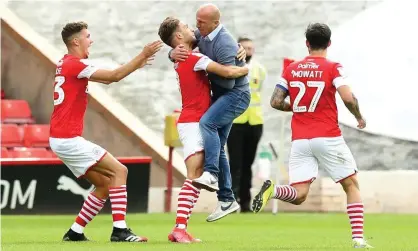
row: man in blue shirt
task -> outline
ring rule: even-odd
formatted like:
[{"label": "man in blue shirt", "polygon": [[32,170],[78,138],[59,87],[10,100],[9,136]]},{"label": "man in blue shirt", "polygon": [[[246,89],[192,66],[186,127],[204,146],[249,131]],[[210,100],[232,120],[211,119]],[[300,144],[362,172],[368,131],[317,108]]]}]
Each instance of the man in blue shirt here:
[{"label": "man in blue shirt", "polygon": [[[248,108],[250,101],[249,81],[247,76],[234,79],[224,78],[208,72],[208,76],[211,83],[212,93],[212,104],[210,108],[200,120],[200,128],[204,142],[205,156],[204,172],[202,176],[192,181],[195,185],[210,191],[218,191],[218,203],[217,207],[214,211],[207,219],[208,223],[217,220],[239,209],[239,205],[235,200],[232,188],[231,174],[228,160],[224,148],[234,119],[240,115]],[[197,45],[200,52],[216,62],[225,65],[234,65],[241,66],[245,65],[244,61],[240,61],[237,57],[238,45],[233,37],[229,32],[220,22],[220,11],[214,4],[205,4],[200,7],[196,13],[197,29],[195,35],[197,39]],[[170,58],[180,62],[187,55],[187,51],[178,46],[170,52]]]}]

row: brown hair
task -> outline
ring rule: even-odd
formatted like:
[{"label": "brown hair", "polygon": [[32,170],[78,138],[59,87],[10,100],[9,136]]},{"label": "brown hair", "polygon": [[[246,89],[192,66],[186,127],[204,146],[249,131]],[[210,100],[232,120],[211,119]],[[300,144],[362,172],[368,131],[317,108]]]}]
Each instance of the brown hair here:
[{"label": "brown hair", "polygon": [[87,29],[88,28],[88,24],[84,22],[80,21],[81,22],[77,22],[67,23],[63,28],[61,34],[63,41],[67,46],[73,35],[78,33],[82,31],[83,29]]},{"label": "brown hair", "polygon": [[172,17],[167,17],[161,24],[158,33],[162,41],[169,46],[173,47],[172,46],[173,35],[175,31],[176,31],[178,27],[180,22],[179,19]]}]

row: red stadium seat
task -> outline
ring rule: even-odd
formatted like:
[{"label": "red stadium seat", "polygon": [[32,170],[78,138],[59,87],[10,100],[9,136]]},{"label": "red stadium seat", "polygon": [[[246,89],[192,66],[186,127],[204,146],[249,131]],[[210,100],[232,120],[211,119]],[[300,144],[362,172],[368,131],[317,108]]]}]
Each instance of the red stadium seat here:
[{"label": "red stadium seat", "polygon": [[23,142],[21,132],[20,134],[18,125],[14,124],[2,124],[0,129],[1,131],[1,141],[2,147],[11,147],[22,146]]},{"label": "red stadium seat", "polygon": [[23,100],[12,100],[4,99],[2,100],[1,101],[1,115],[2,123],[12,123],[21,124],[30,123],[34,123],[34,118],[33,120],[31,110],[27,101]]},{"label": "red stadium seat", "polygon": [[50,156],[50,158],[58,158],[56,154],[52,151],[48,151]]},{"label": "red stadium seat", "polygon": [[50,155],[49,151],[45,148],[31,148],[21,147],[17,147],[10,151],[12,157],[15,158],[50,158],[51,155]]},{"label": "red stadium seat", "polygon": [[5,93],[3,89],[1,89],[1,99],[4,99],[5,97]]},{"label": "red stadium seat", "polygon": [[10,155],[8,150],[6,149],[8,148],[2,147],[1,150],[1,158],[9,158],[10,156],[8,155]]},{"label": "red stadium seat", "polygon": [[23,138],[24,146],[29,147],[49,147],[49,125],[45,125],[35,124],[33,125],[27,125],[23,126],[24,133],[23,134]]}]

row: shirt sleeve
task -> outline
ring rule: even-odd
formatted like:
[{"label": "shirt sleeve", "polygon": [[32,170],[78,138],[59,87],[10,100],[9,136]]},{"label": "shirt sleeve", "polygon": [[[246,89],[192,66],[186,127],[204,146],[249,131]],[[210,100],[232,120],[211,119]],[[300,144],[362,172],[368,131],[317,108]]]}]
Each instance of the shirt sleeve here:
[{"label": "shirt sleeve", "polygon": [[286,75],[287,71],[285,70],[280,78],[277,84],[276,83],[276,87],[283,89],[284,91],[288,91],[288,82],[286,78]]},{"label": "shirt sleeve", "polygon": [[206,71],[208,65],[212,62],[213,62],[210,58],[200,53],[199,58],[194,67],[194,71]]},{"label": "shirt sleeve", "polygon": [[95,66],[89,61],[86,59],[82,59],[76,62],[77,66],[76,69],[78,69],[77,72],[77,78],[80,79],[85,78],[89,79],[91,76],[91,75],[95,73],[99,68]]},{"label": "shirt sleeve", "polygon": [[335,88],[339,88],[339,87],[344,85],[348,85],[347,77],[344,71],[344,69],[342,65],[338,63],[337,63],[334,69],[333,74],[333,80],[332,82],[335,87]]},{"label": "shirt sleeve", "polygon": [[238,46],[235,41],[231,39],[231,41],[230,42],[228,38],[223,41],[227,41],[226,42],[215,47],[215,56],[217,60],[217,62],[223,65],[236,65],[236,63],[235,59],[237,54],[238,48]]}]

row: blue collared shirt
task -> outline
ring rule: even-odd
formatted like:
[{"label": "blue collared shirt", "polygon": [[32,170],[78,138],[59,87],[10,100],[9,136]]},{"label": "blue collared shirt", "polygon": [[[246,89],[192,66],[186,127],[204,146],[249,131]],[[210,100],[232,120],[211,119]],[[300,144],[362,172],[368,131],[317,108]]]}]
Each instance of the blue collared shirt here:
[{"label": "blue collared shirt", "polygon": [[214,41],[213,40],[218,34],[223,27],[222,23],[221,25],[220,23],[215,30],[214,30],[209,34],[205,37],[204,36],[205,40],[207,37],[210,41]]}]

